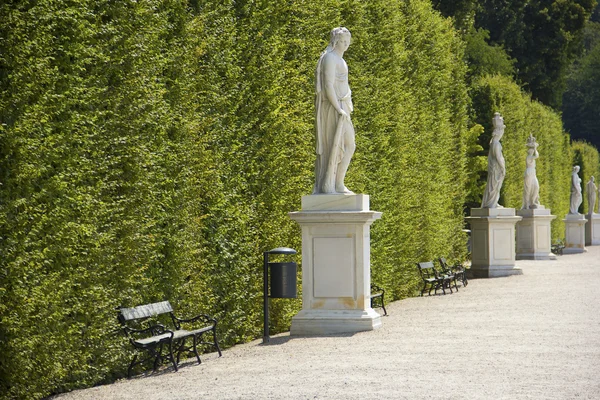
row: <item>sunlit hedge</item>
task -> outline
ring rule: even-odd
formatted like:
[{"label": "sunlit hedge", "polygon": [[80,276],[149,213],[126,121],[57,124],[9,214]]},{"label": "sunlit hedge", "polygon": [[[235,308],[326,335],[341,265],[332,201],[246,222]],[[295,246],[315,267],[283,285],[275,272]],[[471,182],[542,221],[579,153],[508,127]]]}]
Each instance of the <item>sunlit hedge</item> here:
[{"label": "sunlit hedge", "polygon": [[[413,294],[418,281],[414,262],[439,256],[464,257],[462,208],[465,198],[467,130],[467,98],[461,44],[450,23],[437,15],[426,1],[323,1],[216,2],[165,0],[40,1],[4,2],[0,7],[0,317],[0,398],[37,398],[122,377],[130,357],[128,345],[118,333],[114,308],[168,299],[185,315],[205,311],[219,318],[219,333],[225,346],[261,336],[262,252],[279,245],[301,248],[299,228],[286,214],[299,209],[301,196],[312,192],[314,155],[314,68],[332,27],[346,25],[354,39],[347,56],[354,99],[358,150],[348,172],[347,185],[357,192],[371,194],[372,209],[385,213],[373,226],[372,277],[395,298]],[[301,301],[273,301],[273,331],[286,330]]]}]

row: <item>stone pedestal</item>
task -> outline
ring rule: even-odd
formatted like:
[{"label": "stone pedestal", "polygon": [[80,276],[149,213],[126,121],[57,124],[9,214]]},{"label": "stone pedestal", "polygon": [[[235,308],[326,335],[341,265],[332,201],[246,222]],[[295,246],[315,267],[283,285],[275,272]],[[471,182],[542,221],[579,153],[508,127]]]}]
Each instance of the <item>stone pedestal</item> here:
[{"label": "stone pedestal", "polygon": [[586,215],[587,224],[585,226],[585,245],[600,245],[600,214],[595,213],[591,213]]},{"label": "stone pedestal", "polygon": [[565,247],[563,250],[563,254],[572,254],[585,252],[585,226],[587,222],[583,214],[568,214],[563,220],[565,223],[566,238],[565,236]]},{"label": "stone pedestal", "polygon": [[303,308],[292,320],[291,335],[321,335],[372,330],[381,327],[380,315],[370,307],[370,226],[382,213],[369,210],[369,195],[320,194],[302,197],[302,211],[289,213],[289,216],[300,224],[302,232],[302,274]]},{"label": "stone pedestal", "polygon": [[549,209],[541,208],[535,209],[525,209],[517,210],[517,215],[523,218],[516,224],[516,259],[537,260],[557,259],[555,255],[551,253],[551,221],[557,217],[551,214]]},{"label": "stone pedestal", "polygon": [[471,216],[466,218],[471,226],[472,254],[472,265],[470,271],[471,276],[477,278],[484,278],[499,277],[522,274],[522,270],[515,265],[515,225],[523,218],[515,215],[515,208],[498,208],[494,209],[480,208],[473,208],[471,212]]}]

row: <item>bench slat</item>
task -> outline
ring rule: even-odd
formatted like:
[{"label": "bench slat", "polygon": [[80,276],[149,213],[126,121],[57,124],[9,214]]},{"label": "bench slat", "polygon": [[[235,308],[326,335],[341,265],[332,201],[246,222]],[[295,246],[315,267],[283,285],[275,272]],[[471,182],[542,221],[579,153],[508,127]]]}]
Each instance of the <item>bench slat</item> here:
[{"label": "bench slat", "polygon": [[168,300],[161,302],[151,304],[143,305],[132,308],[121,308],[120,311],[124,321],[127,321],[154,316],[161,314],[172,312],[173,310]]}]

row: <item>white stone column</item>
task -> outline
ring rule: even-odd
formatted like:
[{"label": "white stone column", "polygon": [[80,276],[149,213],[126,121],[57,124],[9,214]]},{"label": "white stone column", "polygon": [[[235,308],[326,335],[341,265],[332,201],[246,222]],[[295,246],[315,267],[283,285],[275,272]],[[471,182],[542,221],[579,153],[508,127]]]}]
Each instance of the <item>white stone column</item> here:
[{"label": "white stone column", "polygon": [[517,215],[523,218],[521,221],[517,222],[516,229],[516,259],[541,260],[556,259],[555,255],[551,253],[551,221],[557,217],[551,214],[549,209],[541,208],[535,209],[522,209],[516,211]]},{"label": "white stone column", "polygon": [[381,327],[380,315],[370,307],[370,225],[383,214],[369,209],[369,196],[360,194],[322,194],[302,197],[302,211],[289,213],[290,218],[298,222],[302,230],[302,287],[303,309],[292,320],[291,335],[320,335],[371,330]]},{"label": "white stone column", "polygon": [[585,215],[587,222],[585,226],[585,245],[600,245],[600,214],[594,213],[589,214]]},{"label": "white stone column", "polygon": [[583,214],[568,214],[563,220],[565,223],[566,238],[565,239],[565,247],[562,254],[568,254],[581,253],[587,251],[585,248],[585,230],[584,226],[588,222]]},{"label": "white stone column", "polygon": [[469,273],[476,278],[486,278],[499,277],[522,274],[522,270],[515,263],[515,225],[523,218],[515,215],[515,208],[472,208],[471,216],[466,218],[471,226],[472,253],[472,265]]}]

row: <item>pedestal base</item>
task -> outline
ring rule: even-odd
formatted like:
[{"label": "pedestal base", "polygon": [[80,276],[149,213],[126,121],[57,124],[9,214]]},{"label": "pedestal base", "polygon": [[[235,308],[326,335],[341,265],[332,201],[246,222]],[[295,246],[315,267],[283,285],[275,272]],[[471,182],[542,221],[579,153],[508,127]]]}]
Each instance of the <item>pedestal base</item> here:
[{"label": "pedestal base", "polygon": [[472,265],[469,271],[470,277],[483,278],[501,277],[522,274],[522,269],[515,266],[515,225],[523,218],[515,215],[515,208],[499,208],[495,209],[475,208],[471,210],[471,216],[466,218],[471,226],[472,250]]},{"label": "pedestal base", "polygon": [[593,213],[585,215],[586,220],[588,221],[585,227],[585,245],[600,245],[600,214]]},{"label": "pedestal base", "polygon": [[381,327],[381,318],[379,314],[371,308],[367,310],[302,310],[297,315],[292,318],[291,335],[322,335],[357,332],[364,331],[373,330]]},{"label": "pedestal base", "polygon": [[322,194],[302,197],[302,211],[289,213],[289,216],[300,224],[302,231],[302,273],[303,309],[292,320],[291,335],[322,335],[372,330],[381,327],[380,315],[370,307],[370,226],[382,213],[369,210],[369,196],[360,194],[338,194],[326,195]]},{"label": "pedestal base", "polygon": [[556,256],[551,251],[551,221],[557,217],[553,215],[552,216],[549,209],[540,208],[536,209],[525,209],[517,210],[517,215],[524,218],[516,224],[516,260],[555,260]]},{"label": "pedestal base", "polygon": [[565,238],[565,247],[563,250],[563,254],[571,254],[582,253],[586,251],[585,246],[585,224],[588,222],[583,214],[568,214],[563,221],[565,222],[565,229],[566,233]]}]

